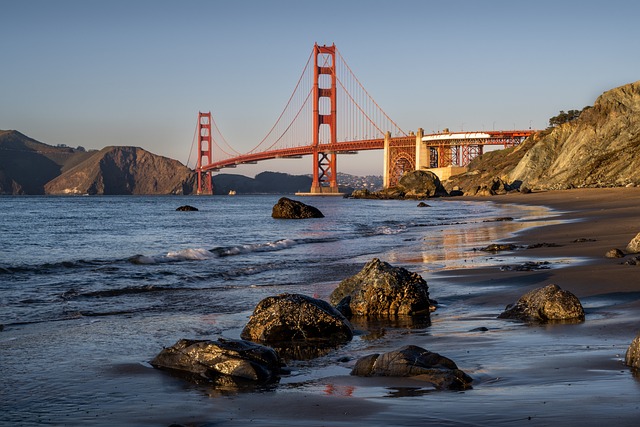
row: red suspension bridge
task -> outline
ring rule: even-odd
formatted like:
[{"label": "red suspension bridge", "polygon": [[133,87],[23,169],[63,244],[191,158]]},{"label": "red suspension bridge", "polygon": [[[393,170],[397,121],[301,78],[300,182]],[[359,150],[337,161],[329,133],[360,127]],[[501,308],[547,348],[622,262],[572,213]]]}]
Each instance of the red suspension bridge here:
[{"label": "red suspension bridge", "polygon": [[393,186],[404,172],[424,168],[455,166],[466,166],[470,160],[482,153],[484,145],[516,145],[534,131],[502,131],[451,133],[424,135],[420,128],[416,134],[403,131],[380,107],[360,83],[335,46],[321,46],[315,44],[294,90],[281,114],[263,139],[252,149],[245,153],[238,152],[229,144],[221,133],[210,112],[198,114],[196,134],[197,142],[197,194],[213,194],[212,173],[223,168],[278,158],[297,158],[307,155],[312,155],[313,180],[310,192],[314,194],[338,194],[337,155],[341,153],[353,153],[363,150],[385,150],[384,178],[385,186]]}]

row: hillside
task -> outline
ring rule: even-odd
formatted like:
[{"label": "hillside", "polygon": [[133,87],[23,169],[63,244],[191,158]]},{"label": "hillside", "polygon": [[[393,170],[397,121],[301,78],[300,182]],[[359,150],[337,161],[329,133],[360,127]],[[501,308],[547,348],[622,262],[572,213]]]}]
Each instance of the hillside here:
[{"label": "hillside", "polygon": [[0,194],[44,194],[44,188],[45,184],[63,172],[67,166],[81,162],[91,155],[83,150],[66,147],[57,147],[45,144],[28,137],[15,130],[0,130]]},{"label": "hillside", "polygon": [[195,175],[190,169],[175,160],[153,154],[141,148],[135,147],[107,147],[93,154],[87,159],[53,179],[45,185],[45,194],[102,194],[106,195],[157,194],[188,194],[192,192]]},{"label": "hillside", "polygon": [[478,187],[489,186],[495,177],[516,188],[525,187],[536,190],[544,190],[589,187],[613,187],[629,185],[640,185],[640,81],[607,91],[596,100],[593,106],[585,109],[578,118],[534,135],[518,147],[485,154],[471,163],[468,172],[451,178],[445,183],[448,189],[458,186],[467,193]]}]

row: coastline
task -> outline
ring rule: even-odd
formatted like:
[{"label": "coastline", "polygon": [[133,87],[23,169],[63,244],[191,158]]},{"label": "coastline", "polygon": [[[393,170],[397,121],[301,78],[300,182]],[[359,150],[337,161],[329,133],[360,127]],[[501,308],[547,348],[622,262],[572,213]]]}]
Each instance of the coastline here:
[{"label": "coastline", "polygon": [[[349,377],[346,368],[332,376],[318,377],[274,393],[240,394],[227,398],[224,412],[215,417],[225,425],[361,425],[523,425],[600,425],[614,420],[620,426],[635,425],[640,414],[636,396],[640,386],[639,376],[623,364],[624,353],[640,328],[640,267],[621,264],[624,259],[608,259],[603,256],[611,248],[623,249],[640,230],[640,188],[614,188],[610,189],[584,189],[498,196],[489,199],[465,198],[460,200],[546,207],[553,209],[554,217],[541,221],[549,224],[525,228],[503,241],[522,246],[544,243],[556,244],[495,256],[516,259],[580,258],[581,262],[543,270],[523,271],[504,271],[495,266],[441,271],[429,274],[429,288],[460,284],[480,290],[450,301],[434,313],[432,326],[424,333],[406,332],[406,336],[377,344],[377,348],[404,343],[413,343],[450,357],[474,378],[474,390],[460,393],[425,391],[418,382],[409,379]],[[585,307],[587,321],[577,325],[524,325],[518,322],[497,321],[494,317],[509,303],[514,302],[527,290],[554,283],[578,296]],[[487,325],[488,332],[472,332],[477,325]]]}]

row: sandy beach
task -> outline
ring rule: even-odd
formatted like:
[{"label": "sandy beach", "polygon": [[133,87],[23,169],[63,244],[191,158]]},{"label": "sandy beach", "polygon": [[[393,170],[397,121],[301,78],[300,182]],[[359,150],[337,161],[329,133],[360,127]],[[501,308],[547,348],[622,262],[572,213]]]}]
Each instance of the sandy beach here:
[{"label": "sandy beach", "polygon": [[[282,387],[276,392],[238,394],[221,398],[212,404],[218,409],[215,425],[385,425],[463,425],[484,426],[507,425],[601,425],[614,421],[619,426],[635,425],[640,414],[640,379],[623,364],[624,352],[640,328],[640,267],[621,264],[625,259],[608,259],[603,256],[611,248],[624,248],[640,229],[640,188],[617,188],[613,189],[585,189],[499,196],[490,199],[491,203],[543,206],[553,209],[556,214],[547,225],[528,228],[505,240],[520,246],[550,244],[496,255],[510,263],[541,260],[581,260],[554,265],[549,269],[526,271],[506,271],[495,266],[444,271],[431,275],[428,280],[430,289],[457,284],[468,288],[467,294],[445,299],[433,318],[433,325],[425,330],[389,331],[370,346],[378,352],[403,343],[419,345],[450,357],[474,378],[474,389],[463,392],[436,392],[411,379],[355,378],[348,375],[349,363],[326,369],[318,379],[317,373],[306,382],[295,379],[290,388]],[[506,306],[527,291],[553,282],[578,296],[585,307],[586,321],[580,324],[534,326],[494,319]],[[211,425],[211,412],[177,417],[173,420],[188,425]],[[475,332],[478,327],[485,327],[487,332]]]}]

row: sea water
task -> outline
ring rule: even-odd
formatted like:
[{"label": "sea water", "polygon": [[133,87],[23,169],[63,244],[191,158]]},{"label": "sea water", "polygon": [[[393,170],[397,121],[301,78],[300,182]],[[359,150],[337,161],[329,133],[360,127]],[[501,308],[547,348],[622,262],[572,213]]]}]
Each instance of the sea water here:
[{"label": "sea water", "polygon": [[[214,339],[218,337],[237,338],[256,304],[263,298],[285,292],[300,293],[326,299],[341,280],[356,273],[373,257],[421,273],[428,281],[430,272],[490,262],[475,250],[508,235],[493,220],[517,211],[487,203],[437,199],[428,201],[429,207],[417,207],[417,201],[352,200],[337,198],[311,198],[303,200],[321,210],[326,218],[301,220],[271,219],[271,210],[279,196],[164,197],[120,196],[86,197],[0,197],[0,369],[0,422],[13,425],[46,424],[52,425],[121,424],[137,425],[156,416],[164,422],[170,414],[197,414],[202,402],[202,393],[151,368],[147,363],[163,348],[181,338]],[[298,380],[284,379],[279,388],[321,376],[328,370],[335,373],[326,359],[297,367]],[[199,208],[193,212],[175,211],[185,203]],[[432,289],[430,293],[446,297],[453,289]],[[366,350],[367,343],[347,349],[353,353]]]}]

